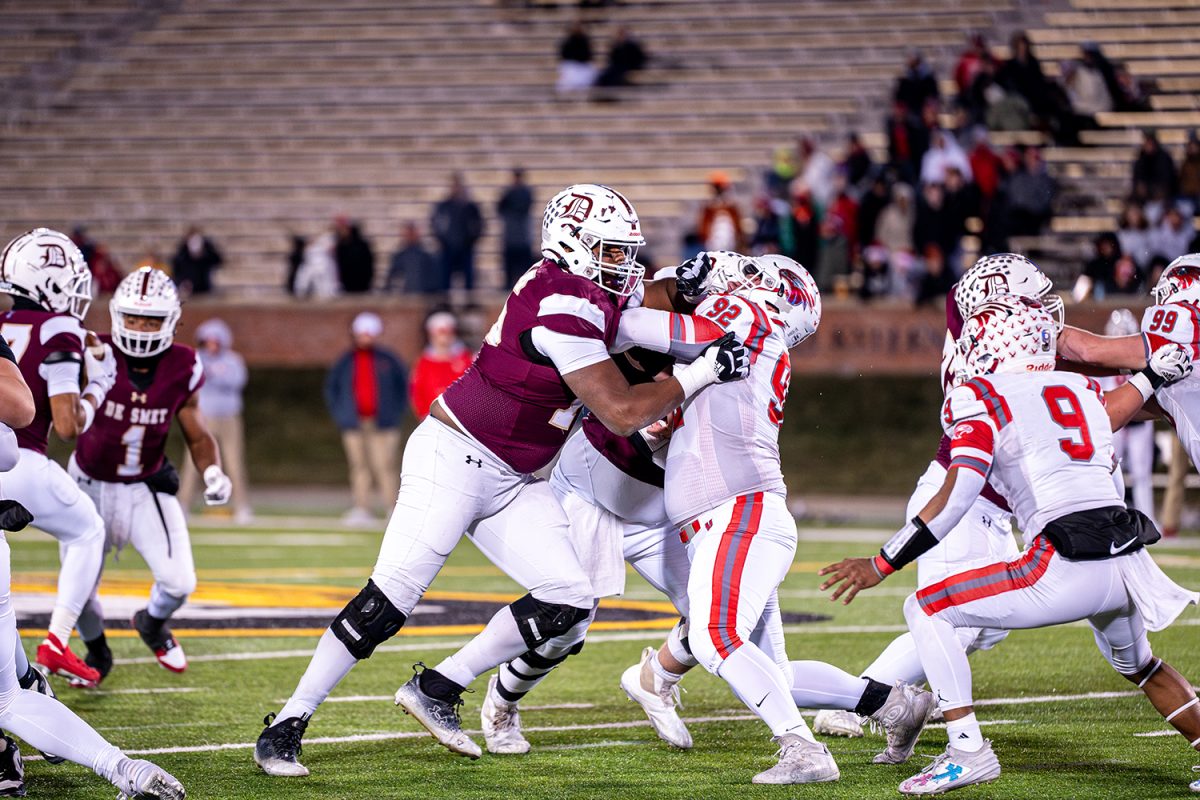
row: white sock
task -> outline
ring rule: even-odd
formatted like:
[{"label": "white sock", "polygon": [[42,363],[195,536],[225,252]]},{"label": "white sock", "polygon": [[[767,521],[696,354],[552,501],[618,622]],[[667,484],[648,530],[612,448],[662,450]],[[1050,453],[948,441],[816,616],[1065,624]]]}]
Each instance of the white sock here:
[{"label": "white sock", "polygon": [[56,637],[63,647],[68,647],[70,636],[77,620],[78,613],[57,605],[52,612],[48,627],[48,633]]},{"label": "white sock", "polygon": [[104,558],[105,529],[102,519],[93,510],[88,532],[67,543],[60,543],[60,571],[58,581],[56,604],[51,617],[49,632],[55,635],[66,646],[79,615],[91,596],[99,580]]},{"label": "white sock", "polygon": [[972,690],[972,677],[967,655],[952,625],[937,616],[929,616],[921,609],[914,593],[904,603],[904,614],[915,640],[923,642],[919,654],[930,688],[938,699],[939,706],[943,711],[973,705]]},{"label": "white sock", "polygon": [[187,596],[177,596],[169,594],[161,589],[158,583],[155,583],[152,588],[147,610],[150,615],[158,619],[167,620],[186,602]]},{"label": "white sock", "polygon": [[861,699],[867,683],[864,678],[857,677],[825,662],[813,661],[792,661],[791,665],[792,675],[791,695],[795,704],[801,708],[854,710]]},{"label": "white sock", "polygon": [[672,684],[677,683],[682,679],[683,674],[673,672],[665,668],[660,661],[657,652],[650,660],[650,667],[652,672],[661,680],[665,683]]},{"label": "white sock", "polygon": [[811,741],[815,740],[791,696],[791,689],[778,665],[765,653],[751,642],[746,642],[721,662],[716,673],[728,683],[738,698],[770,727],[773,736],[794,734]]},{"label": "white sock", "polygon": [[947,721],[947,731],[949,744],[956,749],[968,752],[978,752],[983,746],[983,740],[979,724],[974,711],[970,714],[955,721]]},{"label": "white sock", "polygon": [[273,724],[279,724],[290,718],[311,715],[358,661],[328,628],[320,639],[310,662],[291,697],[278,714]]},{"label": "white sock", "polygon": [[14,734],[39,750],[59,756],[91,769],[112,783],[119,777],[119,767],[124,755],[72,711],[57,700],[32,691],[21,690],[16,695],[8,710],[0,716],[0,727]]},{"label": "white sock", "polygon": [[444,660],[435,667],[436,671],[460,686],[466,687],[480,675],[501,664],[516,658],[529,649],[521,633],[510,607],[506,606],[495,614],[484,629],[458,651]]}]

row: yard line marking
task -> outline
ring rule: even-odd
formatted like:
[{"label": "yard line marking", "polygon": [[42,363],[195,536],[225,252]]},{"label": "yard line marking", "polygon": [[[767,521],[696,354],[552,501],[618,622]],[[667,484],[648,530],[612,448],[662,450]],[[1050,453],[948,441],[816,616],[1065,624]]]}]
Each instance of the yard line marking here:
[{"label": "yard line marking", "polygon": [[162,688],[136,688],[107,690],[103,689],[89,690],[87,693],[97,695],[125,695],[158,694],[189,693],[210,691],[206,688],[198,687],[164,687]]},{"label": "yard line marking", "polygon": [[[349,695],[351,696],[329,697],[324,703],[378,702],[383,701],[394,702],[394,695]],[[563,703],[555,704],[520,706],[521,712],[532,711],[588,709],[594,708],[594,704],[588,703]],[[274,701],[278,703],[287,703],[288,697]]]},{"label": "yard line marking", "polygon": [[568,751],[590,749],[604,748],[626,746],[637,746],[644,745],[645,741],[627,740],[612,740],[592,743],[570,744],[552,745],[537,748],[539,752],[554,751]]},{"label": "yard line marking", "polygon": [[1160,731],[1142,732],[1133,734],[1134,737],[1164,737],[1181,735],[1177,731],[1173,730],[1158,730]]}]

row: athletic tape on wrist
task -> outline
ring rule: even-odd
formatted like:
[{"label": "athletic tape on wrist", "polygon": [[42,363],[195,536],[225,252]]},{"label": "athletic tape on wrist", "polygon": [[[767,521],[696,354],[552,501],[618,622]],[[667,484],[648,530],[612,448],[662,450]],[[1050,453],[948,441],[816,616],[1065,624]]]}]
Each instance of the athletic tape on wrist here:
[{"label": "athletic tape on wrist", "polygon": [[703,359],[699,360],[676,372],[674,376],[682,388],[685,400],[689,398],[704,387],[716,381],[716,375],[709,363]]},{"label": "athletic tape on wrist", "polygon": [[1147,401],[1154,393],[1154,388],[1149,378],[1142,372],[1138,372],[1131,377],[1128,382],[1136,388],[1142,396],[1143,402]]},{"label": "athletic tape on wrist", "polygon": [[85,389],[85,393],[80,401],[84,418],[83,424],[81,428],[81,432],[87,431],[90,427],[94,420],[97,408],[91,403],[86,400],[88,396]]}]

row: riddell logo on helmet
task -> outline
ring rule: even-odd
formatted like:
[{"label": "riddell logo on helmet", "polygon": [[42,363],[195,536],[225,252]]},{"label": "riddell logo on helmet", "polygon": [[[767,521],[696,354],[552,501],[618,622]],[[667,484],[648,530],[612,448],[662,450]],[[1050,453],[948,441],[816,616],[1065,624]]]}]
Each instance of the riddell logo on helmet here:
[{"label": "riddell logo on helmet", "polygon": [[40,246],[43,248],[42,260],[39,266],[43,268],[64,268],[68,266],[68,261],[65,252],[62,247],[56,244],[44,244]]},{"label": "riddell logo on helmet", "polygon": [[591,213],[593,206],[593,202],[592,198],[578,194],[571,194],[570,201],[563,210],[559,213],[558,218],[563,219],[569,219],[579,223],[583,223]]}]

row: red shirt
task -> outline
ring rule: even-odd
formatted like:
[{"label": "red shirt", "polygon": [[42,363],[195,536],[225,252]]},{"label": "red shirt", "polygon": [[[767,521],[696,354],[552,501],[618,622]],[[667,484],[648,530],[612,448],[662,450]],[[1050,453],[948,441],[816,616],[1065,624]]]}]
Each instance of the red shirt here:
[{"label": "red shirt", "polygon": [[378,408],[378,387],[374,355],[374,351],[369,349],[357,349],[354,354],[353,373],[353,389],[359,418],[372,419],[376,416]]},{"label": "red shirt", "polygon": [[463,374],[473,361],[473,355],[467,347],[461,346],[453,351],[448,358],[440,358],[433,355],[428,350],[423,353],[414,366],[410,386],[410,396],[413,412],[419,420],[428,415],[432,403],[440,394]]}]

